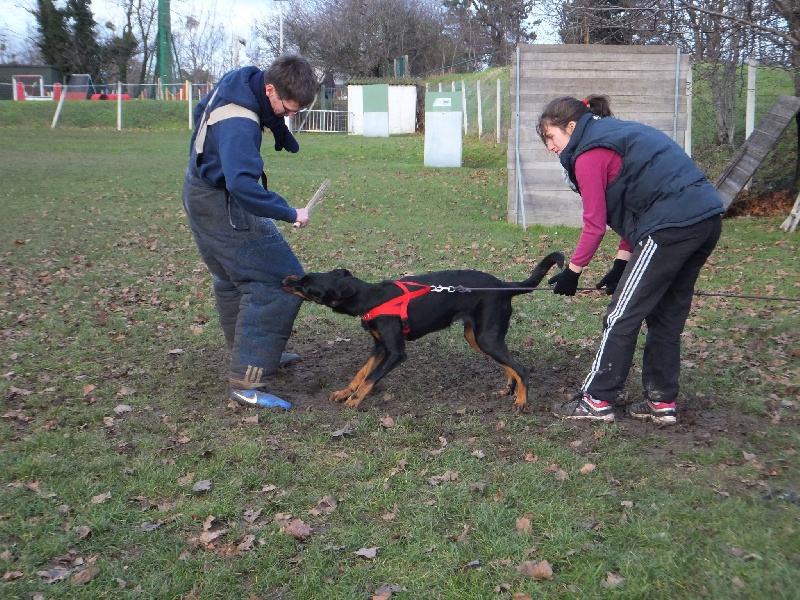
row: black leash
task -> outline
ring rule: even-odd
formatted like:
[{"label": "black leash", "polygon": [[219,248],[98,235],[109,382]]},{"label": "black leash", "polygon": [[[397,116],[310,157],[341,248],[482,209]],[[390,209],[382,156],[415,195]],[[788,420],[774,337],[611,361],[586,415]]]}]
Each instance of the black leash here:
[{"label": "black leash", "polygon": [[[756,300],[798,302],[800,298],[776,297],[768,296],[743,295],[720,293],[715,293],[696,291],[692,294],[696,296],[721,297]],[[460,286],[431,286],[431,291],[436,292],[449,292],[466,293],[482,291],[509,291],[510,288],[472,288]],[[533,288],[512,288],[519,291],[551,291],[555,288],[549,287],[537,287]],[[602,288],[580,287],[575,291],[592,291],[597,292],[604,291]]]}]

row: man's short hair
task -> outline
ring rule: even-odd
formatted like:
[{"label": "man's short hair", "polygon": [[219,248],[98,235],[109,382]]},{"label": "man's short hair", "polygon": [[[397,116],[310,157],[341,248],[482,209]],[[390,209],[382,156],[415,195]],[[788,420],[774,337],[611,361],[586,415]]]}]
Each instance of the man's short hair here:
[{"label": "man's short hair", "polygon": [[281,99],[297,102],[301,108],[309,106],[313,101],[317,91],[318,85],[315,75],[307,59],[299,55],[293,54],[282,54],[265,70],[264,83],[273,85]]}]

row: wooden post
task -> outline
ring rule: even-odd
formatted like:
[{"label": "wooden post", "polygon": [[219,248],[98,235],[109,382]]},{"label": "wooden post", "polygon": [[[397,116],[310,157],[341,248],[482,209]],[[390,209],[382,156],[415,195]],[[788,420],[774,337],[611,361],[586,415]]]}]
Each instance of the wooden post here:
[{"label": "wooden post", "polygon": [[477,108],[478,128],[478,132],[479,140],[482,136],[483,131],[482,120],[482,112],[481,89],[481,81],[477,79]]},{"label": "wooden post", "polygon": [[496,143],[499,144],[501,140],[501,84],[500,79],[497,79],[496,104]]},{"label": "wooden post", "polygon": [[462,108],[464,134],[466,135],[468,132],[468,119],[467,112],[466,97],[465,84],[463,80],[461,82]]},{"label": "wooden post", "polygon": [[192,85],[189,80],[185,80],[185,92],[188,102],[188,124],[189,130],[193,130],[193,121],[192,98]]},{"label": "wooden post", "polygon": [[800,221],[800,196],[799,194],[788,218],[782,223],[781,228],[786,233],[794,232],[797,228]]},{"label": "wooden post", "polygon": [[[749,137],[754,129],[755,117],[756,91],[756,80],[757,62],[751,57],[748,62],[748,71],[746,111],[745,134],[745,140]],[[751,187],[752,178],[745,184],[745,190],[749,191]]]},{"label": "wooden post", "polygon": [[117,88],[117,130],[120,131],[122,130],[122,85],[121,81],[118,81]]}]

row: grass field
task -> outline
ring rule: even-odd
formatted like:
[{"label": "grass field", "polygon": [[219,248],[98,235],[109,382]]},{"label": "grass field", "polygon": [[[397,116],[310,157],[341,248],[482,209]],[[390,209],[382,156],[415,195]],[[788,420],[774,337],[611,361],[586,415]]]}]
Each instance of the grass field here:
[{"label": "grass field", "polygon": [[[327,393],[343,385],[365,359],[370,345],[358,322],[305,304],[289,346],[304,358],[276,379],[276,391],[295,403],[286,413],[244,410],[226,403],[226,355],[206,272],[196,253],[179,201],[189,132],[26,127],[1,127],[0,277],[0,417],[0,598],[171,598],[354,599],[384,597],[424,599],[549,598],[796,598],[800,583],[800,460],[797,455],[800,369],[797,302],[698,295],[685,333],[680,425],[666,430],[628,420],[600,427],[560,423],[546,409],[577,389],[596,348],[606,298],[589,291],[568,300],[543,291],[517,298],[508,342],[533,371],[531,409],[515,415],[509,398],[492,395],[504,380],[497,367],[467,347],[457,326],[411,345],[408,359],[355,412],[327,402]],[[333,180],[329,195],[302,232],[283,231],[308,271],[346,266],[369,281],[442,268],[472,267],[519,281],[549,251],[571,252],[580,232],[560,227],[518,228],[506,223],[505,150],[466,140],[463,169],[423,169],[421,136],[382,139],[301,135],[299,156],[265,150],[271,187],[301,206],[326,176]],[[722,241],[697,286],[706,293],[799,298],[798,234],[784,234],[777,217],[726,219]],[[581,283],[596,282],[613,259],[616,240],[609,236]],[[638,357],[628,393],[638,394]]]}]

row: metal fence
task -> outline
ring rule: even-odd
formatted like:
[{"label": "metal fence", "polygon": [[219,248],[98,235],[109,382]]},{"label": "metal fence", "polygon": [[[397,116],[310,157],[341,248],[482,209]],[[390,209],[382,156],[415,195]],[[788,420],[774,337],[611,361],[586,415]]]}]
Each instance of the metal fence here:
[{"label": "metal fence", "polygon": [[333,110],[310,110],[302,114],[302,118],[298,118],[292,119],[292,131],[297,132],[340,133],[352,133],[352,122],[351,113],[347,111]]}]

